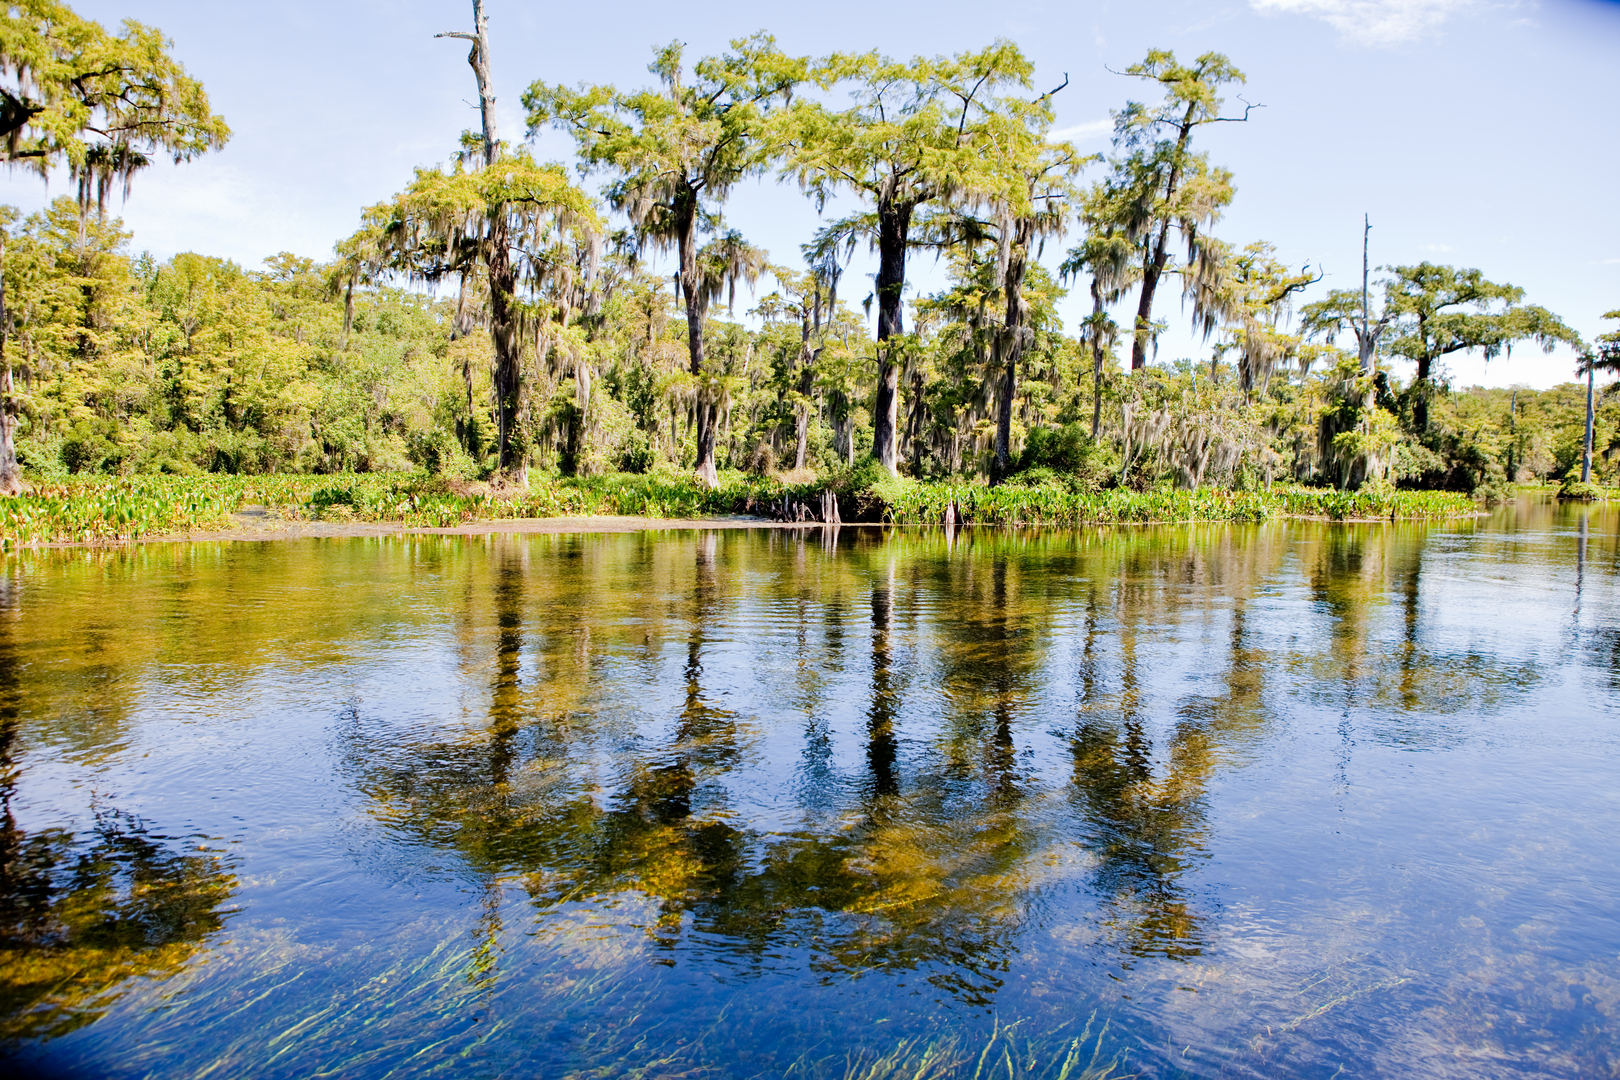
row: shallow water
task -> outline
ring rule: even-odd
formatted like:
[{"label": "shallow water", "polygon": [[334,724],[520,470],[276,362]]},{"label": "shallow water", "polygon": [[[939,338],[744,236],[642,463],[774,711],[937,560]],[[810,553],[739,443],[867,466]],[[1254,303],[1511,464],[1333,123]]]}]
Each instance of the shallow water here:
[{"label": "shallow water", "polygon": [[1616,511],[1522,503],[1467,524],[1202,526],[1077,532],[757,531],[201,543],[27,553],[7,562],[0,592],[0,1019],[13,1070],[68,1077],[701,1076],[898,1076],[1003,1059],[1016,1077],[1058,1075],[1064,1055],[1150,1077],[1584,1077],[1620,1075],[1620,613]]}]

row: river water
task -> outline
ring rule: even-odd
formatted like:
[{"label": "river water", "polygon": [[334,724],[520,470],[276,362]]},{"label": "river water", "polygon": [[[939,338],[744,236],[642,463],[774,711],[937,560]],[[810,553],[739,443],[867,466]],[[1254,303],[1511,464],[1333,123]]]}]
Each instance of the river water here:
[{"label": "river water", "polygon": [[0,579],[0,1030],[8,1072],[47,1077],[862,1077],[1122,1075],[1153,1077],[1595,1077],[1620,1075],[1620,516],[1614,510],[1523,502],[1461,524],[1331,525],[1310,522],[1033,532],[843,529],[469,537],[411,536],[43,551],[11,556]]}]

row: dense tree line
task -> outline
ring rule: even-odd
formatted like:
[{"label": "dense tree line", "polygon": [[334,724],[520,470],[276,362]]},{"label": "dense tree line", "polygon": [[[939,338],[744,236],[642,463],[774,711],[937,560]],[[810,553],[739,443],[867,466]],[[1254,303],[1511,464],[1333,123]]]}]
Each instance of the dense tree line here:
[{"label": "dense tree line", "polygon": [[[1186,64],[1159,50],[1125,70],[1146,93],[1117,107],[1111,152],[1087,156],[1052,135],[1054,89],[1037,94],[1030,62],[1008,41],[955,56],[899,62],[875,53],[792,57],[763,33],[691,63],[677,44],[655,51],[649,88],[531,86],[523,99],[531,135],[554,126],[575,138],[580,171],[602,181],[597,193],[498,137],[486,18],[475,0],[470,59],[483,119],[447,164],[422,168],[404,191],[370,208],[326,264],[281,253],[254,271],[206,255],[138,256],[105,204],[108,185],[129,179],[157,149],[185,159],[229,135],[157,32],[130,22],[116,39],[49,0],[10,6],[0,47],[12,163],[68,163],[80,189],[37,215],[4,218],[5,441],[33,472],[430,470],[457,478],[670,469],[714,484],[720,469],[986,477],[992,483],[1255,485],[1282,478],[1347,486],[1394,483],[1473,490],[1512,479],[1562,477],[1583,466],[1586,389],[1452,392],[1443,358],[1469,349],[1493,358],[1521,342],[1582,349],[1587,370],[1616,366],[1607,337],[1589,350],[1557,316],[1478,271],[1431,264],[1366,269],[1361,288],[1310,298],[1321,274],[1283,262],[1269,242],[1233,243],[1214,234],[1236,181],[1201,148],[1206,128],[1250,119],[1222,99],[1245,76],[1219,53]],[[782,263],[728,225],[725,200],[740,182],[771,175],[794,183],[820,207],[844,208]],[[177,90],[122,128],[117,95],[76,90],[98,47],[145,57],[127,76]],[[1155,362],[1166,290],[1177,287],[1207,356]],[[1620,406],[1604,395],[1590,411],[1597,478],[1620,437]],[[944,260],[950,280],[935,294],[907,294],[907,261],[920,250]],[[871,294],[854,307],[845,269],[863,244],[878,256]],[[1089,293],[1090,315],[1065,328],[1056,307],[1071,288]],[[49,108],[69,113],[78,127],[47,122]],[[1134,304],[1127,327],[1110,312]]]}]

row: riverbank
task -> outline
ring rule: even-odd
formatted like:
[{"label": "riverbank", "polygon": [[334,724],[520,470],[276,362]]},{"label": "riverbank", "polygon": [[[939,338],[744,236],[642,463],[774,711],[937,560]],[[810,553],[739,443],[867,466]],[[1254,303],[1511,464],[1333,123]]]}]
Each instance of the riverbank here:
[{"label": "riverbank", "polygon": [[114,543],[203,536],[225,539],[378,534],[403,530],[455,532],[627,531],[646,528],[753,527],[770,524],[812,524],[828,519],[845,523],[1079,527],[1088,525],[1267,520],[1287,516],[1338,521],[1448,519],[1476,514],[1475,501],[1457,493],[1389,490],[1352,492],[1281,485],[1249,492],[1217,489],[1077,492],[1054,486],[1032,487],[896,480],[842,490],[728,473],[716,489],[703,488],[683,478],[623,474],[585,478],[538,478],[522,489],[460,483],[411,474],[75,477],[36,485],[25,495],[0,499],[0,543],[6,548],[52,544]]},{"label": "riverbank", "polygon": [[623,515],[581,515],[538,518],[505,518],[474,521],[448,526],[415,526],[393,521],[367,522],[288,519],[262,507],[247,507],[231,515],[230,523],[221,527],[173,534],[151,533],[131,540],[59,541],[31,545],[43,548],[201,540],[214,541],[251,541],[349,538],[412,535],[484,536],[495,534],[539,535],[577,533],[628,533],[654,531],[708,529],[786,529],[821,528],[820,523],[808,524],[743,515],[690,518],[669,518]]}]

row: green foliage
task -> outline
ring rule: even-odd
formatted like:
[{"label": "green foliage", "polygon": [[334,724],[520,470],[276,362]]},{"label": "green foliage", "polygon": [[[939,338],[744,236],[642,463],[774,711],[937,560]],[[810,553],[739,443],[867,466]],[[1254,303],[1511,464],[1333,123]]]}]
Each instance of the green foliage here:
[{"label": "green foliage", "polygon": [[[820,482],[796,486],[726,470],[712,489],[685,476],[616,474],[536,480],[527,490],[502,492],[467,487],[425,474],[351,474],[334,476],[242,475],[100,477],[80,476],[38,485],[30,495],[0,498],[0,537],[6,547],[49,542],[112,542],[227,528],[234,523],[231,514],[244,505],[265,506],[291,519],[400,523],[412,527],[447,527],[471,521],[609,514],[686,518],[757,511],[787,495],[812,502],[824,488]],[[953,502],[961,523],[989,525],[1046,524],[1067,526],[1209,520],[1254,521],[1287,515],[1331,518],[1445,518],[1472,512],[1473,500],[1452,493],[1400,491],[1387,487],[1351,492],[1277,485],[1272,491],[1179,490],[1080,492],[1061,487],[920,482],[892,476],[869,456],[847,474],[837,489],[850,505],[875,520],[917,524],[940,523]]]},{"label": "green foliage", "polygon": [[1389,350],[1418,364],[1421,378],[1428,377],[1430,362],[1452,352],[1479,349],[1487,361],[1510,349],[1515,341],[1533,340],[1549,351],[1559,342],[1578,344],[1578,336],[1554,314],[1539,306],[1521,304],[1525,290],[1515,286],[1490,282],[1476,269],[1457,269],[1425,262],[1417,265],[1392,267],[1394,277],[1386,283],[1387,307],[1401,320]]},{"label": "green foliage", "polygon": [[4,253],[9,307],[18,324],[9,353],[16,368],[19,460],[38,479],[70,474],[391,470],[422,466],[464,475],[472,470],[480,421],[469,397],[487,397],[488,341],[448,341],[451,304],[397,289],[368,289],[356,297],[352,331],[344,334],[344,304],[328,292],[323,269],[310,260],[281,255],[256,272],[227,261],[186,252],[162,263],[127,257],[120,223],[90,218],[81,230],[77,205],[63,198],[25,222]]},{"label": "green foliage", "polygon": [[1578,480],[1567,480],[1558,488],[1557,497],[1563,500],[1587,501],[1602,500],[1607,499],[1607,491],[1599,485]]},{"label": "green foliage", "polygon": [[442,527],[477,520],[616,514],[677,518],[742,512],[780,498],[784,491],[809,494],[771,479],[750,479],[735,473],[722,474],[722,485],[710,490],[682,477],[616,474],[538,480],[526,490],[503,492],[469,488],[421,473],[391,474],[368,473],[328,476],[242,475],[98,477],[80,476],[37,485],[29,495],[0,498],[0,536],[6,545],[59,542],[111,542],[226,528],[234,524],[231,514],[244,505],[268,507],[291,519],[401,523],[412,527]]},{"label": "green foliage", "polygon": [[139,817],[98,807],[91,827],[81,833],[62,827],[8,828],[6,905],[0,909],[0,934],[6,942],[6,970],[0,985],[0,1043],[12,1048],[27,1040],[48,1040],[80,1029],[104,1015],[132,980],[143,977],[155,982],[178,975],[224,924],[237,882],[227,858],[148,830]]},{"label": "green foliage", "polygon": [[875,203],[920,206],[947,192],[981,193],[1000,186],[1007,178],[996,171],[997,139],[1016,118],[998,112],[996,91],[1029,87],[1033,67],[1013,43],[1001,40],[982,50],[946,57],[894,59],[875,52],[834,54],[816,64],[809,74],[823,87],[846,89],[849,103],[845,109],[832,109],[813,99],[804,97],[776,118],[773,128],[784,174],[801,182],[821,204],[845,188]]},{"label": "green foliage", "polygon": [[[687,66],[677,44],[658,51],[651,69],[662,85],[637,91],[533,85],[524,99],[530,124],[571,131],[584,166],[604,169],[623,230],[612,233],[564,167],[510,152],[421,170],[403,192],[370,210],[326,265],[283,253],[256,270],[196,253],[132,259],[122,226],[65,198],[7,231],[4,259],[17,457],[36,483],[109,475],[424,474],[462,484],[509,469],[594,477],[623,472],[659,481],[747,468],[756,487],[788,481],[847,492],[869,517],[909,506],[938,483],[968,489],[993,471],[1014,488],[1008,511],[1077,520],[1114,511],[1042,500],[1121,496],[1133,516],[1174,488],[1247,494],[1278,481],[1360,488],[1445,489],[1488,496],[1520,478],[1560,479],[1581,468],[1584,411],[1580,386],[1538,392],[1452,391],[1434,362],[1459,348],[1504,354],[1514,341],[1574,341],[1563,322],[1478,272],[1426,264],[1389,270],[1377,327],[1348,290],[1308,307],[1296,335],[1289,307],[1315,275],[1282,262],[1269,242],[1231,243],[1208,235],[1234,190],[1231,177],[1191,148],[1198,126],[1221,119],[1221,93],[1243,75],[1217,52],[1185,64],[1158,50],[1127,70],[1165,97],[1119,110],[1109,175],[1081,198],[1071,180],[1084,160],[1050,137],[1050,99],[1029,97],[1030,63],[1012,44],[901,63],[874,53],[791,58],[762,34]],[[801,269],[769,265],[720,218],[729,188],[774,168],[818,199],[852,192],[866,208],[814,236]],[[1123,370],[1108,306],[1162,273],[1178,275],[1213,355]],[[10,76],[34,78],[15,38],[68,26],[67,9],[39,0],[7,9],[0,37]],[[876,330],[837,294],[845,258],[862,241],[880,250]],[[911,332],[901,327],[905,253],[919,243],[939,248],[951,279],[941,292],[914,300]],[[1620,480],[1620,397],[1601,395],[1594,416],[1594,479]],[[710,315],[709,306],[768,271],[775,283],[745,324]],[[1040,240],[1077,221],[1084,233],[1057,276],[1036,261]],[[1056,313],[1070,275],[1089,275],[1091,315],[1067,330]],[[84,48],[158,47],[129,28],[119,44],[84,25]],[[642,263],[649,244],[679,255],[679,284]],[[441,302],[388,284],[451,280],[459,295]],[[1335,333],[1389,335],[1354,359],[1331,343]],[[1418,377],[1403,384],[1379,365],[1390,354],[1418,361]],[[365,502],[334,500],[318,513],[374,514]],[[1611,350],[1604,335],[1587,363],[1604,370]],[[886,467],[855,457],[878,438]],[[1137,326],[1136,352],[1162,323]]]},{"label": "green foliage", "polygon": [[1140,63],[1129,66],[1125,73],[1159,85],[1165,96],[1157,105],[1131,101],[1115,114],[1116,152],[1103,198],[1093,200],[1092,211],[1107,208],[1099,221],[1105,234],[1123,235],[1134,246],[1133,259],[1142,266],[1142,286],[1133,330],[1132,369],[1137,370],[1146,364],[1148,343],[1157,341],[1159,324],[1153,323],[1151,310],[1160,276],[1173,267],[1168,234],[1176,228],[1190,255],[1197,256],[1200,234],[1235,197],[1231,171],[1210,165],[1207,154],[1192,152],[1191,141],[1198,127],[1221,121],[1221,86],[1245,82],[1245,75],[1221,53],[1204,53],[1190,65],[1179,62],[1171,51],[1152,49]]},{"label": "green foliage", "polygon": [[1153,523],[1201,521],[1260,521],[1280,516],[1324,517],[1331,520],[1458,517],[1474,512],[1473,500],[1452,493],[1399,491],[1388,488],[1351,492],[1276,485],[1271,491],[1236,491],[1202,488],[1193,491],[1164,489],[1141,492],[1119,489],[1090,493],[1071,492],[1052,487],[988,486],[976,484],[913,484],[885,492],[884,519],[898,523],[942,523],[948,506],[955,504],[957,521],[965,524],[1082,526],[1096,524]]},{"label": "green foliage", "polygon": [[1580,346],[1578,335],[1545,307],[1521,304],[1525,292],[1517,286],[1491,282],[1477,269],[1459,269],[1425,262],[1417,265],[1391,267],[1394,276],[1385,283],[1385,309],[1397,319],[1389,351],[1414,363],[1417,371],[1408,392],[1414,430],[1420,435],[1427,434],[1431,402],[1436,392],[1434,363],[1453,352],[1479,350],[1487,361],[1510,350],[1516,341],[1533,340],[1549,353],[1559,342]]},{"label": "green foliage", "polygon": [[[1594,340],[1590,349],[1584,351],[1579,369],[1581,374],[1585,374],[1588,369],[1613,373],[1620,373],[1620,329],[1599,335]],[[1620,320],[1620,308],[1603,313],[1604,320]]]},{"label": "green foliage", "polygon": [[126,19],[120,34],[108,34],[100,24],[82,17],[57,0],[15,0],[0,11],[0,94],[7,103],[0,120],[1,158],[14,164],[26,164],[45,176],[53,166],[65,164],[80,185],[81,201],[88,203],[92,189],[103,208],[112,182],[127,180],[159,153],[181,162],[223,145],[231,134],[223,119],[213,114],[201,83],[185,74],[184,67],[169,54],[172,43],[157,29]]},{"label": "green foliage", "polygon": [[618,464],[620,471],[635,474],[644,474],[650,471],[656,463],[657,455],[650,439],[645,432],[638,430],[630,432],[619,455]]},{"label": "green foliage", "polygon": [[516,153],[480,169],[469,169],[459,162],[448,168],[419,168],[411,184],[393,198],[366,210],[361,231],[342,245],[359,250],[369,240],[372,272],[392,271],[417,280],[433,280],[477,266],[491,244],[504,242],[529,255],[529,264],[517,268],[527,282],[542,282],[554,246],[601,227],[597,211],[589,197],[569,180],[565,168],[553,163],[538,163],[525,153]]},{"label": "green foliage", "polygon": [[1039,475],[1049,476],[1052,481],[1064,482],[1078,490],[1095,491],[1104,486],[1117,471],[1119,463],[1111,448],[1091,439],[1083,425],[1077,422],[1058,427],[1038,427],[1029,432],[1013,478],[1028,486],[1050,481],[1038,480]]}]

